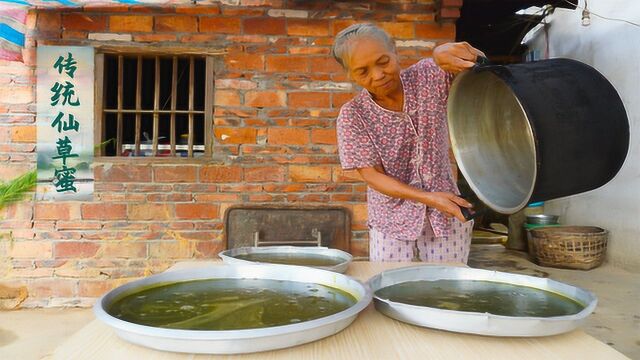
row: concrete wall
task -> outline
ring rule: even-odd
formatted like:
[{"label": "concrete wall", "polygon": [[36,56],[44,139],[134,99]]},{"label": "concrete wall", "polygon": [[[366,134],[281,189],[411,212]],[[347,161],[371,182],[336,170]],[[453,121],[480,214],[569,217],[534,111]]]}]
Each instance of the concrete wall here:
[{"label": "concrete wall", "polygon": [[[640,94],[638,87],[640,83],[640,27],[630,25],[623,22],[603,19],[591,14],[591,26],[581,26],[582,9],[575,10],[558,9],[547,19],[548,41],[548,57],[553,58],[561,57],[575,59],[591,65],[602,73],[619,92],[628,114],[631,136],[629,153],[625,163],[618,175],[609,183],[601,188],[587,193],[548,202],[545,207],[546,212],[562,215],[561,222],[566,224],[595,225],[608,229],[611,233],[607,261],[634,271],[640,270]],[[620,0],[588,0],[588,7],[592,12],[610,18],[623,19],[640,24],[640,2]],[[532,50],[544,57],[547,53],[545,49],[546,41],[544,31],[538,31],[528,43]],[[580,7],[584,6],[584,0],[580,0]]]}]

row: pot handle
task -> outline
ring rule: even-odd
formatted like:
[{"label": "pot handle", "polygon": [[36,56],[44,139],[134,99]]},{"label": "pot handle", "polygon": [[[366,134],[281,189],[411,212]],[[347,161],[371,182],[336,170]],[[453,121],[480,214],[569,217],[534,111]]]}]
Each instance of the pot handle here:
[{"label": "pot handle", "polygon": [[487,210],[480,210],[476,211],[471,209],[460,206],[459,205],[462,214],[466,221],[469,221],[483,214]]},{"label": "pot handle", "polygon": [[491,64],[490,60],[486,57],[484,56],[478,55],[475,62],[477,64],[474,66],[482,66],[489,65]]}]

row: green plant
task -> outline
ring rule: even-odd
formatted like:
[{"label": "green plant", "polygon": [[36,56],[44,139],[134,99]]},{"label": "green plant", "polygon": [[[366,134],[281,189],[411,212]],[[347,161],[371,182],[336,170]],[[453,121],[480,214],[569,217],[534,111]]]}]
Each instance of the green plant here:
[{"label": "green plant", "polygon": [[15,202],[22,200],[26,194],[34,189],[36,185],[37,175],[37,170],[32,170],[6,183],[0,183],[0,209],[9,204]]}]

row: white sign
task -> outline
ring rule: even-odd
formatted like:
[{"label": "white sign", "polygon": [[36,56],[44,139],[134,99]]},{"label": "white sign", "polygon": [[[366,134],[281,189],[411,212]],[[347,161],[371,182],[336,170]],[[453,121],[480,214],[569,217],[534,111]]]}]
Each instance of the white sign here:
[{"label": "white sign", "polygon": [[93,171],[92,167],[94,147],[93,139],[94,117],[94,49],[90,47],[50,46],[37,46],[37,113],[38,191],[37,198],[43,200],[92,200],[93,188]]}]

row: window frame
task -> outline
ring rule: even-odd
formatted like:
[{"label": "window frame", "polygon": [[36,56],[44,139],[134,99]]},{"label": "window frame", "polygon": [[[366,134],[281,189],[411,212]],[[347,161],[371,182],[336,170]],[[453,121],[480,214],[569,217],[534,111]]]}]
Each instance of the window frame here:
[{"label": "window frame", "polygon": [[[105,156],[101,147],[96,147],[94,151],[94,158],[99,161],[106,162],[128,162],[132,161],[159,162],[176,162],[183,163],[207,161],[212,157],[213,137],[213,127],[215,88],[215,56],[225,53],[216,51],[212,52],[201,49],[192,50],[164,48],[160,49],[128,48],[123,49],[117,48],[96,48],[94,78],[94,144],[98,145],[103,141],[106,128],[104,105],[105,100],[104,83],[104,69],[105,55],[118,55],[134,57],[147,57],[200,56],[205,59],[204,120],[204,152],[202,156],[196,157],[191,156],[185,157],[179,157],[174,155],[166,157],[152,156]],[[157,142],[157,136],[154,136],[154,149]],[[158,90],[158,82],[154,91]],[[154,121],[154,129],[158,123]]]}]

